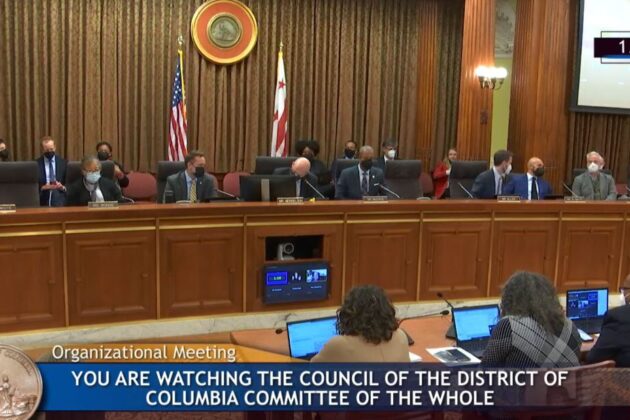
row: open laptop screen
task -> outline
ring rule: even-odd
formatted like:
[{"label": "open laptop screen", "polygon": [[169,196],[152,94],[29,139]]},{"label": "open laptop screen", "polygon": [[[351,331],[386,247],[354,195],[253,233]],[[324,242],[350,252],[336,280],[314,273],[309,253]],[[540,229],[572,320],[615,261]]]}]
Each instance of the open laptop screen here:
[{"label": "open laptop screen", "polygon": [[566,310],[568,318],[574,320],[589,319],[603,317],[608,309],[608,289],[604,288],[600,289],[593,289],[571,290],[567,291],[567,297]]},{"label": "open laptop screen", "polygon": [[337,331],[336,324],[337,318],[333,316],[324,318],[312,319],[287,323],[287,331],[289,343],[290,355],[295,358],[310,358],[318,353],[329,339],[337,335]]},{"label": "open laptop screen", "polygon": [[490,305],[486,306],[482,306],[462,308],[454,308],[453,313],[456,334],[458,341],[467,341],[479,339],[489,338],[492,330],[499,320],[499,309],[497,305]]}]

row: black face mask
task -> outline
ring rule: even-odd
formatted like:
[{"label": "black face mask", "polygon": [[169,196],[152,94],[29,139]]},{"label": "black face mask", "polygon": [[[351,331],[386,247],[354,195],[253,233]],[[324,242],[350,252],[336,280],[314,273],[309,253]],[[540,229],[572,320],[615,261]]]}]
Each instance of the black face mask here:
[{"label": "black face mask", "polygon": [[362,170],[367,171],[371,169],[373,165],[373,161],[370,159],[366,160],[362,160],[360,163],[360,166]]},{"label": "black face mask", "polygon": [[8,159],[9,155],[9,153],[8,149],[3,149],[5,150],[0,151],[0,160],[3,160]]},{"label": "black face mask", "polygon": [[48,159],[50,160],[51,159],[55,156],[55,152],[53,151],[48,151],[44,153],[44,156]]},{"label": "black face mask", "polygon": [[354,158],[355,154],[355,150],[349,149],[345,149],[344,152],[345,157],[349,159],[350,159]]},{"label": "black face mask", "polygon": [[544,167],[538,167],[540,168],[536,168],[533,173],[536,177],[541,177],[543,176],[545,171],[544,172]]},{"label": "black face mask", "polygon": [[303,157],[307,159],[311,162],[314,160],[314,155],[313,153],[305,152],[307,153],[303,153],[302,157]]},{"label": "black face mask", "polygon": [[205,168],[203,167],[195,167],[195,177],[197,178],[201,178],[204,176],[205,172]]},{"label": "black face mask", "polygon": [[107,151],[101,150],[102,151],[98,151],[97,155],[99,160],[101,161],[105,161],[109,159],[110,155]]}]

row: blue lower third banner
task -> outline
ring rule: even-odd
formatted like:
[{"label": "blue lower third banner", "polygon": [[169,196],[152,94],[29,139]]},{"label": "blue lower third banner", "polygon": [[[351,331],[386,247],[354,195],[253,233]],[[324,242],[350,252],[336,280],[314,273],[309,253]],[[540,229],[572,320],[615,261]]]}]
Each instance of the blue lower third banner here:
[{"label": "blue lower third banner", "polygon": [[39,367],[44,385],[41,411],[225,411],[292,410],[340,411],[361,410],[423,410],[452,408],[463,409],[482,409],[486,407],[524,407],[628,405],[628,401],[615,397],[612,403],[606,399],[617,392],[624,395],[630,375],[627,369],[604,369],[584,375],[580,370],[529,370],[468,368],[450,369],[443,366],[411,364],[312,364],[244,363],[240,364],[120,363],[40,363]]}]

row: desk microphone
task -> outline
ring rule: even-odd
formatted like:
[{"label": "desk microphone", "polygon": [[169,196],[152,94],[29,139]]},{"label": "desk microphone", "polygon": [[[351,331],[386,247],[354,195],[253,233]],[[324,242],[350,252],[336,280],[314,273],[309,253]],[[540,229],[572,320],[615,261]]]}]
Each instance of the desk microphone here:
[{"label": "desk microphone", "polygon": [[457,184],[469,197],[469,198],[473,199],[475,198],[472,193],[465,188],[461,183],[462,182],[457,182]]},{"label": "desk microphone", "polygon": [[[445,334],[446,338],[456,339],[454,329],[453,322],[452,320],[451,324]],[[453,314],[454,309],[455,309],[453,305],[447,300],[441,292],[437,292],[437,297],[443,300],[451,309],[451,314]]]},{"label": "desk microphone", "polygon": [[562,184],[565,189],[571,193],[573,197],[578,197],[578,195],[570,188],[563,182]]},{"label": "desk microphone", "polygon": [[376,183],[375,186],[385,191],[386,192],[391,194],[395,196],[396,198],[401,199],[401,198],[397,193],[390,189],[379,183]]},{"label": "desk microphone", "polygon": [[218,192],[223,194],[231,198],[237,199],[237,197],[236,196],[232,194],[217,188],[216,189]]},{"label": "desk microphone", "polygon": [[321,199],[326,199],[326,197],[316,188],[305,178],[307,177],[303,178],[302,179]]}]

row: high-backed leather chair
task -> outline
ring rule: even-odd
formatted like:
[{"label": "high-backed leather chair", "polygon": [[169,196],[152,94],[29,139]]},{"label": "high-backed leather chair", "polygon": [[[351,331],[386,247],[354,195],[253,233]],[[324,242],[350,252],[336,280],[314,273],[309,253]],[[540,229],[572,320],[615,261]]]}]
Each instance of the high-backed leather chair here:
[{"label": "high-backed leather chair", "polygon": [[287,158],[280,157],[258,156],[255,163],[255,174],[260,175],[269,175],[273,174],[275,169],[279,168],[290,167],[293,162],[298,157],[285,157]]},{"label": "high-backed leather chair", "polygon": [[470,192],[475,179],[478,175],[488,169],[488,161],[452,161],[451,172],[449,178],[450,198],[457,199],[467,199],[471,198],[468,193],[461,188],[462,185],[469,192]]},{"label": "high-backed leather chair", "polygon": [[181,171],[185,169],[185,165],[183,161],[174,162],[168,161],[158,161],[157,168],[157,189],[156,202],[162,203],[164,190],[166,185],[166,180],[169,176]]},{"label": "high-backed leather chair", "polygon": [[39,207],[39,170],[37,162],[33,161],[18,161],[16,162],[0,162],[0,204],[14,204],[18,207]]},{"label": "high-backed leather chair", "polygon": [[386,162],[384,175],[385,181],[385,185],[394,192],[404,199],[416,199],[423,196],[422,186],[420,182],[420,177],[422,170],[422,164],[420,160],[390,160]]},{"label": "high-backed leather chair", "polygon": [[342,171],[350,167],[355,166],[359,164],[359,159],[336,159],[331,167],[335,169],[332,171],[333,179],[336,181],[339,177]]}]

